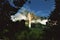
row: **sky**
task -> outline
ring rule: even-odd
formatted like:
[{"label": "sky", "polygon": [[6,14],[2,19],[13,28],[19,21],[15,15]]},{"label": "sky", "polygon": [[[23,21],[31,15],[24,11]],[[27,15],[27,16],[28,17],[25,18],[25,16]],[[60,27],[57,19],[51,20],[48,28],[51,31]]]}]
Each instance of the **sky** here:
[{"label": "sky", "polygon": [[[48,14],[52,13],[50,12],[54,10],[55,6],[55,0],[29,0],[24,4],[23,8],[25,8],[30,11],[32,11],[38,16],[45,16],[46,17],[50,15]],[[16,7],[13,2],[13,0],[8,0],[11,6],[12,5],[14,7]],[[20,12],[18,11],[22,9],[20,9],[16,12]],[[30,1],[31,1],[31,3],[27,2]]]},{"label": "sky", "polygon": [[[31,0],[31,3],[26,2],[22,8],[20,9],[18,9],[17,13],[15,15],[11,15],[11,19],[13,22],[20,21],[20,20],[28,18],[29,17],[25,17],[25,16],[20,14],[22,11],[27,10],[31,12],[33,12],[38,16],[48,16],[52,10],[54,10],[55,7],[53,6],[55,6],[54,3],[55,5],[54,0],[46,0],[48,1],[40,0]],[[41,22],[39,23],[46,25],[46,23],[48,20],[49,19],[40,21],[42,19],[38,20],[37,18],[37,22]],[[13,3],[9,3],[14,5],[13,7],[15,7],[15,5]],[[34,21],[34,20],[33,19],[33,21]]]},{"label": "sky", "polygon": [[55,0],[46,0],[48,1],[42,0],[30,0],[31,2],[32,3],[26,2],[23,7],[30,9],[30,11],[36,12],[35,13],[36,15],[41,16],[46,16],[46,17],[50,15],[48,14],[52,13],[50,12],[54,10],[55,6]]},{"label": "sky", "polygon": [[[36,15],[41,16],[49,16],[50,13],[52,13],[50,12],[54,10],[55,6],[55,0],[29,0],[32,2],[30,3],[27,1],[24,5],[23,7],[28,9],[27,10],[33,11]],[[10,4],[11,6],[16,7],[14,3],[12,2],[15,0],[7,0]],[[17,10],[18,13],[19,10],[21,9]],[[3,5],[5,3],[4,1]],[[1,9],[1,8],[0,7],[0,9]]]}]

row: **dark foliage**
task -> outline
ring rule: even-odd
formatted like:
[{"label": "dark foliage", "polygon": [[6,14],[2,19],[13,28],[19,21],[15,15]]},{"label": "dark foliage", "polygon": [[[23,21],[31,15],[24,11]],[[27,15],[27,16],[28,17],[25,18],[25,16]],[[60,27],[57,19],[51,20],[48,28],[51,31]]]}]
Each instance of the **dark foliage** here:
[{"label": "dark foliage", "polygon": [[[51,13],[50,18],[49,16],[50,21],[47,22],[47,28],[45,29],[46,33],[45,36],[45,40],[60,40],[60,0],[55,0],[56,4],[55,3],[56,6],[54,7],[56,7],[54,11]],[[55,23],[56,21],[56,25],[52,25]]]},{"label": "dark foliage", "polygon": [[[13,8],[9,3],[7,0],[0,0],[0,39],[4,39],[4,37],[8,37],[10,40],[15,40],[14,37],[15,39],[14,34],[14,33],[20,30],[22,30],[20,31],[25,30],[25,27],[24,22],[26,21],[17,22],[15,23],[11,21],[10,17],[12,13],[15,14],[19,8]],[[20,0],[22,1],[17,1],[15,2],[16,6],[21,7],[26,3],[26,0]],[[18,5],[17,6],[17,4],[18,4]],[[22,24],[22,25],[21,26],[21,24]],[[24,29],[22,29],[22,28],[23,28]]]}]

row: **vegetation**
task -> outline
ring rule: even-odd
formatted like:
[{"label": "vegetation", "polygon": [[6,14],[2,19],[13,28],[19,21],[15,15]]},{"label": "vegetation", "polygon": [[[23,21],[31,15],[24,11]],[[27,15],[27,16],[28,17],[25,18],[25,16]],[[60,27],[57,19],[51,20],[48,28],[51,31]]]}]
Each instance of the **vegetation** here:
[{"label": "vegetation", "polygon": [[[32,28],[30,29],[27,27],[26,27],[24,23],[26,22],[23,20],[20,22],[16,21],[18,22],[15,22],[15,23],[10,20],[10,17],[13,12],[14,15],[19,8],[20,7],[22,7],[27,0],[26,1],[22,0],[21,1],[17,1],[17,4],[15,1],[15,5],[19,7],[18,8],[14,8],[11,6],[10,6],[8,2],[3,0],[0,0],[0,4],[1,2],[0,7],[0,40],[2,39],[5,40],[59,40],[60,39],[59,35],[60,37],[60,32],[59,34],[60,30],[60,5],[59,7],[60,3],[60,0],[55,0],[56,4],[56,7],[54,11],[52,12],[51,13],[50,18],[49,16],[50,21],[47,22],[47,26],[45,25],[39,24],[41,23],[33,24],[32,23]],[[51,25],[55,23],[56,22],[52,22],[54,21],[57,21],[57,25]],[[29,3],[31,3],[30,0]],[[4,2],[4,4],[1,3]],[[48,0],[44,0],[46,1]],[[20,5],[19,6],[19,4],[20,4]],[[43,19],[43,18],[42,17],[42,19]],[[52,23],[52,24],[51,24],[51,23]]]},{"label": "vegetation", "polygon": [[[47,23],[47,29],[46,32],[47,30],[46,35],[46,40],[60,40],[60,30],[59,32],[60,28],[60,0],[55,0],[55,4],[56,2],[55,6],[56,4],[54,11],[52,11],[50,15],[49,20]],[[57,23],[54,25],[52,24]],[[49,28],[49,29],[48,30],[48,28]]]},{"label": "vegetation", "polygon": [[[34,25],[32,23],[32,28],[30,29],[27,27],[25,25],[23,21],[19,22],[18,22],[12,25],[12,27],[8,28],[10,27],[6,28],[8,27],[5,27],[2,32],[0,32],[1,37],[5,40],[42,40],[43,38],[44,31],[43,30],[45,26],[46,25],[43,25],[39,23]],[[22,22],[23,22],[23,23],[22,24]]]}]

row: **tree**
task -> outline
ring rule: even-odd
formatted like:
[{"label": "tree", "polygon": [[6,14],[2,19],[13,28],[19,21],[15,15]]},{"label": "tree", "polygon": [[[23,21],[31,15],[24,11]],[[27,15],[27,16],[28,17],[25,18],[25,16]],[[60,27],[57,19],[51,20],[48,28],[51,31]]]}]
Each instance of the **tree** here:
[{"label": "tree", "polygon": [[[2,39],[6,40],[6,37],[10,38],[9,39],[10,40],[16,40],[14,39],[15,37],[14,36],[15,32],[19,30],[19,29],[15,28],[18,27],[19,28],[20,26],[19,27],[20,23],[19,22],[15,23],[10,20],[10,18],[11,14],[15,12],[16,13],[19,8],[13,8],[9,3],[7,0],[0,0],[0,10],[1,8],[0,13],[0,39]],[[19,0],[21,1],[17,1],[14,3],[19,5],[17,5],[15,6],[21,7],[25,4],[27,0]],[[24,25],[23,22],[22,24]],[[20,3],[21,4],[19,4],[19,3]],[[16,29],[16,30],[15,31],[15,29]],[[4,31],[5,30],[7,31]],[[12,30],[13,30],[13,31],[12,32]],[[8,40],[8,39],[7,39],[7,40]]]},{"label": "tree", "polygon": [[47,28],[46,32],[47,31],[46,33],[46,38],[47,36],[46,40],[59,40],[60,39],[59,35],[60,37],[59,33],[60,35],[59,31],[60,33],[59,29],[60,31],[60,0],[55,0],[56,5],[55,3],[56,6],[54,7],[56,7],[54,11],[52,11],[51,16],[50,14],[49,21],[47,23],[47,27],[50,27],[48,28]]}]

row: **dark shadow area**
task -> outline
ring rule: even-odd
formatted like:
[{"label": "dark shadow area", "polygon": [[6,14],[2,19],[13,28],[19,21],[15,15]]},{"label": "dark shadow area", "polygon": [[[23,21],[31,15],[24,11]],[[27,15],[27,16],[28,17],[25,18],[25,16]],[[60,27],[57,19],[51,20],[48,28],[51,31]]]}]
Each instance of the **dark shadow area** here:
[{"label": "dark shadow area", "polygon": [[[12,22],[10,16],[12,15],[16,13],[19,8],[15,8],[10,5],[8,1],[9,0],[0,0],[0,39],[8,40],[9,37],[9,40],[15,40],[15,34],[16,32],[25,30],[25,23],[24,25],[25,21],[23,20],[20,22],[15,22],[17,23]],[[15,2],[17,7],[22,7],[27,0],[22,0],[20,1],[18,0]],[[5,39],[6,36],[7,39]],[[18,2],[17,3],[17,1],[18,1]],[[20,3],[20,4],[19,5],[19,3]],[[17,6],[17,4],[18,4],[18,5]],[[12,14],[12,13],[13,13],[13,14]]]},{"label": "dark shadow area", "polygon": [[[12,22],[12,21],[10,16],[15,14],[19,8],[20,7],[21,7],[25,4],[27,0],[23,0],[19,1],[20,0],[14,1],[14,4],[18,7],[16,8],[12,7],[7,0],[6,1],[4,0],[0,0],[0,39],[7,40],[60,40],[60,0],[55,0],[56,5],[55,3],[56,7],[55,10],[51,12],[51,13],[48,19],[50,20],[47,22],[47,25],[43,25],[39,23],[36,24],[32,23],[32,27],[30,30],[29,28],[25,26],[25,20],[18,21],[16,22]],[[29,3],[31,3],[30,0]],[[44,0],[46,1],[48,0]],[[12,13],[13,13],[13,14],[12,15]],[[46,28],[46,26],[47,26],[47,27]]]},{"label": "dark shadow area", "polygon": [[60,40],[60,0],[55,0],[56,5],[55,3],[56,6],[54,7],[56,7],[54,11],[51,12],[49,19],[50,21],[47,22],[47,28],[44,30],[46,31],[45,38],[44,40]]}]

